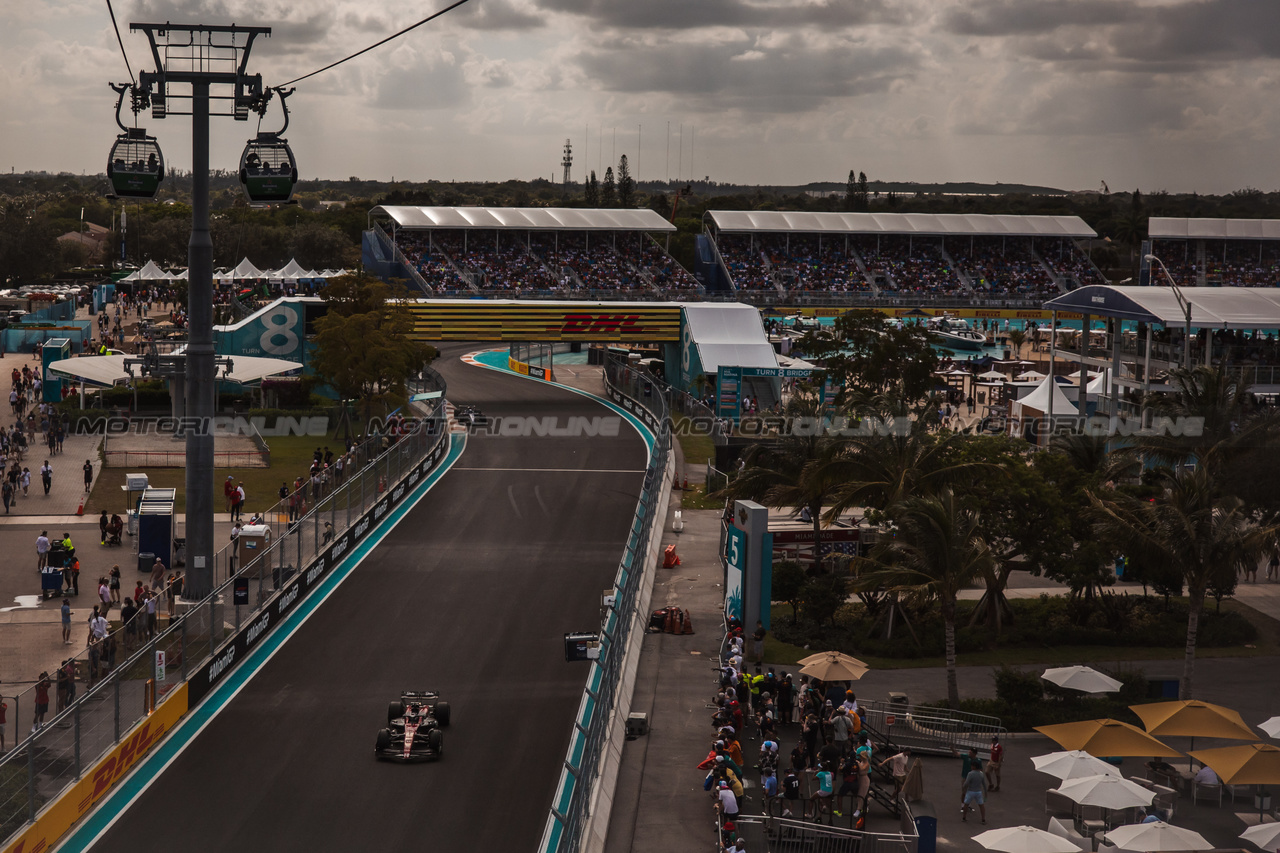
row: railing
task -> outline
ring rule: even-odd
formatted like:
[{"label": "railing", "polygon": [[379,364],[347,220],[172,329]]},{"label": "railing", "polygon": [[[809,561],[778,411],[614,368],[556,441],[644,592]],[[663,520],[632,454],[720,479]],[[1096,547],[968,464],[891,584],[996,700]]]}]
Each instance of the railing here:
[{"label": "railing", "polygon": [[[188,700],[194,706],[226,670],[214,671],[205,664],[232,639],[245,651],[266,632],[240,632],[241,627],[256,618],[260,627],[281,618],[340,559],[335,549],[357,542],[381,517],[376,510],[391,508],[421,477],[425,464],[436,464],[449,444],[442,396],[420,422],[421,426],[396,440],[375,437],[356,448],[357,468],[297,521],[276,527],[275,509],[266,518],[278,534],[246,565],[238,564],[234,543],[214,555],[214,590],[201,601],[157,601],[158,625],[163,625],[165,609],[179,612],[166,629],[151,635],[144,616],[114,630],[101,645],[72,656],[75,670],[86,675],[87,691],[64,708],[47,716],[44,725],[16,743],[0,762],[0,829],[7,838],[25,829],[41,809],[84,775],[164,698],[195,675],[204,680],[189,683]],[[34,708],[34,686],[18,694],[20,708]],[[107,667],[100,680],[94,667],[100,654]],[[167,666],[160,674],[156,652],[165,652]],[[16,731],[22,731],[31,721],[15,720]],[[117,767],[112,779],[122,777],[127,767]],[[427,371],[427,381],[437,380],[438,374]],[[150,746],[150,740],[138,749],[139,754]],[[154,701],[146,694],[155,687]]]},{"label": "railing", "polygon": [[[185,451],[181,450],[170,451],[150,450],[114,450],[107,446],[102,451],[104,467],[126,468],[131,467],[185,468],[187,463]],[[214,466],[220,468],[265,468],[270,467],[269,453],[259,448],[252,451],[246,450],[213,451]]]},{"label": "railing", "polygon": [[975,747],[981,756],[989,756],[992,737],[1006,733],[999,718],[934,707],[918,706],[873,700],[859,703],[866,711],[866,724],[878,731],[885,741],[897,748],[909,747],[915,752],[950,756],[962,754]]},{"label": "railing", "polygon": [[406,271],[411,279],[425,295],[433,296],[433,289],[414,265],[408,259],[396,243],[390,239],[379,223],[375,222],[371,226],[375,233],[375,239],[382,239],[385,248],[390,247],[391,262],[400,264]]},{"label": "railing", "polygon": [[652,536],[661,534],[661,520],[656,517],[660,500],[665,496],[665,477],[671,440],[665,399],[658,393],[642,394],[650,377],[611,357],[606,363],[605,377],[609,398],[640,418],[652,433],[655,439],[636,512],[614,585],[614,602],[601,628],[599,659],[593,662],[579,709],[560,781],[539,850],[549,853],[577,853],[583,846],[593,792],[610,734],[610,724],[623,682],[623,669],[633,626],[644,622],[636,616]]}]

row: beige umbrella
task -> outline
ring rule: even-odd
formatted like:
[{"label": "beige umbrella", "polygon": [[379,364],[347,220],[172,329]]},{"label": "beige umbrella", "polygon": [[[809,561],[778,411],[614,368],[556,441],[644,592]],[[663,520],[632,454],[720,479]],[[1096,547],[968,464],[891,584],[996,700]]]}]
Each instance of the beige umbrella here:
[{"label": "beige umbrella", "polygon": [[1243,720],[1238,712],[1228,708],[1197,700],[1180,700],[1175,701],[1129,706],[1141,718],[1146,729],[1151,735],[1202,737],[1242,740],[1256,740],[1256,735]]},{"label": "beige umbrella", "polygon": [[1075,843],[1065,838],[1032,826],[1023,825],[989,830],[973,836],[973,840],[981,844],[984,848],[1002,853],[1078,853],[1079,849]]},{"label": "beige umbrella", "polygon": [[1116,846],[1122,850],[1135,851],[1142,853],[1175,853],[1175,851],[1209,851],[1215,847],[1197,832],[1180,827],[1172,826],[1162,821],[1121,826],[1106,833],[1107,842]]},{"label": "beige umbrella", "polygon": [[1252,784],[1257,785],[1280,784],[1280,748],[1270,744],[1256,743],[1194,751],[1189,754],[1211,768],[1226,784]]},{"label": "beige umbrella", "polygon": [[869,665],[862,661],[846,654],[836,651],[825,651],[813,654],[799,660],[798,663],[803,666],[816,663],[827,661],[834,658],[850,664],[854,666],[859,666],[869,670]]},{"label": "beige umbrella", "polygon": [[1181,753],[1167,746],[1143,730],[1124,722],[1108,719],[1102,719],[1036,727],[1036,730],[1049,737],[1065,749],[1083,750],[1094,756],[1121,757],[1181,757]]},{"label": "beige umbrella", "polygon": [[859,680],[869,669],[866,664],[856,659],[838,652],[833,651],[814,656],[818,660],[813,660],[801,668],[800,673],[825,681]]}]

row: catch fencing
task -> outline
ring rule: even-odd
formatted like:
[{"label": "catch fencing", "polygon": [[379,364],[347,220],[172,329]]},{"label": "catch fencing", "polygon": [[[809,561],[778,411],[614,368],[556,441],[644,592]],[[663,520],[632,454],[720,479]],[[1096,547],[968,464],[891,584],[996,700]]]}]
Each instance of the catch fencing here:
[{"label": "catch fencing", "polygon": [[[442,395],[404,435],[373,437],[354,449],[355,464],[346,479],[290,520],[284,500],[266,515],[274,535],[259,554],[240,561],[234,542],[214,555],[214,589],[208,597],[194,603],[162,594],[153,628],[139,617],[113,631],[104,642],[75,656],[72,667],[86,679],[72,682],[79,695],[46,714],[44,725],[21,738],[0,761],[0,833],[12,844],[20,833],[25,850],[51,846],[72,821],[84,815],[164,733],[164,725],[148,717],[160,707],[179,708],[171,723],[188,707],[194,707],[368,535],[443,460],[450,446]],[[34,711],[35,686],[13,698],[16,710]],[[428,370],[427,383],[444,393],[444,379]],[[14,726],[18,732],[32,724],[29,716]],[[102,676],[99,654],[108,665]]]},{"label": "catch fencing", "polygon": [[660,501],[666,494],[665,478],[671,446],[669,414],[664,396],[657,390],[648,374],[628,367],[625,361],[610,356],[606,361],[605,380],[609,399],[640,419],[654,436],[653,450],[644,477],[644,484],[612,591],[614,600],[601,627],[598,661],[593,661],[575,720],[568,752],[539,850],[545,853],[575,853],[582,850],[591,813],[592,796],[600,774],[601,760],[609,744],[613,713],[621,701],[630,701],[621,695],[628,643],[642,641],[643,637],[633,637],[635,624],[645,624],[637,615],[652,537],[661,535],[661,518],[657,518]]}]

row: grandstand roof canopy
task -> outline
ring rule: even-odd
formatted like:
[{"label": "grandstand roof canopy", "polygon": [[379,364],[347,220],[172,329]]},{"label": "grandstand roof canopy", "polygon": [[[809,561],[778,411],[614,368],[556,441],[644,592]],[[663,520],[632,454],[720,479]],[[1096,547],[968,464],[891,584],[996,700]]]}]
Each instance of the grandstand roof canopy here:
[{"label": "grandstand roof canopy", "polygon": [[1151,217],[1149,221],[1149,236],[1153,239],[1233,239],[1256,240],[1280,240],[1280,220],[1256,219],[1194,218]]},{"label": "grandstand roof canopy", "polygon": [[706,215],[720,231],[734,233],[822,233],[845,234],[910,234],[956,236],[1032,236],[1078,238],[1093,238],[1098,234],[1077,216],[894,213],[860,213],[757,211],[708,211]]},{"label": "grandstand roof canopy", "polygon": [[[1087,313],[1095,317],[1108,317],[1162,324],[1167,327],[1186,327],[1185,314],[1172,288],[1157,286],[1126,286],[1092,285],[1075,290],[1046,302],[1043,307],[1052,310]],[[1192,328],[1227,329],[1280,329],[1280,288],[1196,287],[1179,288],[1191,308]]]},{"label": "grandstand roof canopy", "polygon": [[455,229],[573,231],[640,231],[675,232],[677,228],[653,210],[645,209],[512,208],[508,207],[439,207],[417,206],[377,206],[370,211],[370,215],[384,215],[390,217],[400,229]]}]

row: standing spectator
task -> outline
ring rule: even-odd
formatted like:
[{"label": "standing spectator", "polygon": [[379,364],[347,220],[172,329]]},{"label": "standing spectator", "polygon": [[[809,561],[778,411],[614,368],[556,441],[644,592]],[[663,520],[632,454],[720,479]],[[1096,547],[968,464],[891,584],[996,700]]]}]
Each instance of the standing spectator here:
[{"label": "standing spectator", "polygon": [[71,621],[72,611],[69,598],[64,597],[60,610],[61,612],[62,638],[65,646],[72,644],[71,635]]},{"label": "standing spectator", "polygon": [[237,522],[241,520],[241,515],[246,499],[246,493],[242,482],[236,486],[232,496],[232,520]]},{"label": "standing spectator", "polygon": [[28,467],[23,466],[20,478],[20,484],[22,489],[22,493],[24,498],[29,496],[29,490],[31,482],[31,474]]},{"label": "standing spectator", "polygon": [[42,569],[48,566],[48,555],[50,550],[51,544],[46,531],[42,531],[36,540],[36,546],[38,562],[38,569]]},{"label": "standing spectator", "polygon": [[980,760],[974,758],[970,770],[963,780],[961,788],[962,800],[962,821],[966,821],[971,806],[976,804],[979,810],[982,824],[986,824],[985,807],[985,795],[987,791],[987,783]]},{"label": "standing spectator", "polygon": [[136,605],[141,606],[142,604],[142,598],[144,591],[143,581],[139,580],[136,583],[135,589],[133,593],[133,600]]},{"label": "standing spectator", "polygon": [[118,564],[113,566],[109,574],[110,595],[113,602],[119,604],[121,600],[120,596],[121,580],[121,571]]},{"label": "standing spectator", "polygon": [[5,479],[0,487],[0,499],[2,499],[6,515],[10,513],[10,507],[14,500],[14,486],[10,479]]},{"label": "standing spectator", "polygon": [[985,770],[989,791],[999,791],[1001,776],[1000,772],[1003,760],[1004,748],[1000,742],[998,736],[993,736],[992,741],[990,757]]},{"label": "standing spectator", "polygon": [[103,508],[99,519],[99,523],[101,538],[101,545],[106,545],[107,529],[110,524],[107,511]]},{"label": "standing spectator", "polygon": [[764,651],[764,643],[767,633],[761,621],[757,620],[757,625],[752,637],[753,641],[753,654],[754,660],[758,663],[763,661]]},{"label": "standing spectator", "polygon": [[910,747],[905,747],[895,755],[888,757],[878,765],[882,767],[886,764],[891,764],[890,771],[894,779],[895,784],[894,797],[896,801],[904,786],[911,754]]},{"label": "standing spectator", "polygon": [[235,486],[232,475],[228,475],[224,483],[224,495],[226,502],[226,511],[231,513],[235,491]]},{"label": "standing spectator", "polygon": [[146,615],[146,634],[147,638],[153,638],[156,632],[157,608],[156,593],[149,590],[144,591]]},{"label": "standing spectator", "polygon": [[121,611],[121,619],[123,624],[125,648],[127,653],[131,640],[136,637],[138,629],[137,620],[138,610],[131,598],[125,598]]},{"label": "standing spectator", "polygon": [[282,481],[282,485],[278,492],[278,497],[281,502],[287,501],[290,493],[287,481]]},{"label": "standing spectator", "polygon": [[85,491],[90,492],[93,479],[93,467],[90,460],[87,459],[83,467],[84,477]]},{"label": "standing spectator", "polygon": [[47,671],[42,671],[39,680],[35,686],[35,708],[32,730],[33,734],[42,727],[49,702],[49,690],[52,685]]},{"label": "standing spectator", "polygon": [[157,557],[152,566],[150,578],[150,587],[152,592],[157,595],[162,591],[163,587],[164,579],[167,568],[161,559]]},{"label": "standing spectator", "polygon": [[55,677],[56,685],[56,695],[55,714],[60,713],[67,707],[73,694],[73,678],[68,666],[70,660],[64,660],[59,668]]},{"label": "standing spectator", "polygon": [[40,470],[44,494],[48,497],[51,487],[52,473],[52,469],[48,460],[45,460]]},{"label": "standing spectator", "polygon": [[727,781],[721,781],[716,792],[723,822],[736,821],[738,816],[738,801]]},{"label": "standing spectator", "polygon": [[105,617],[111,606],[112,602],[108,578],[104,576],[100,578],[98,588],[98,594],[100,601],[100,612]]}]

